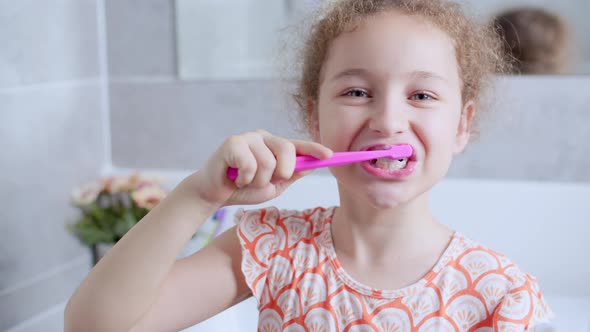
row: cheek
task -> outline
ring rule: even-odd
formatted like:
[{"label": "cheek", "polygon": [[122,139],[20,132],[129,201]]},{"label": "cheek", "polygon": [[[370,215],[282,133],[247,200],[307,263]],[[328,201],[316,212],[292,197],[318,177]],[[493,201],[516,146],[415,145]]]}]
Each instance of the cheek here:
[{"label": "cheek", "polygon": [[420,126],[416,129],[420,138],[429,150],[438,154],[438,152],[445,153],[452,150],[455,139],[458,122],[456,119],[449,117],[444,117],[440,116],[431,118],[427,121],[422,122]]},{"label": "cheek", "polygon": [[318,116],[319,124],[319,134],[322,144],[339,151],[348,147],[347,144],[348,144],[355,129],[356,121],[349,110],[344,109],[339,105],[332,103],[320,103],[318,108],[319,112]]},{"label": "cheek", "polygon": [[347,125],[346,121],[342,121],[342,117],[335,116],[327,112],[320,115],[319,120],[319,135],[321,143],[332,149],[336,151],[343,150],[339,147],[343,145],[348,139],[348,132]]}]

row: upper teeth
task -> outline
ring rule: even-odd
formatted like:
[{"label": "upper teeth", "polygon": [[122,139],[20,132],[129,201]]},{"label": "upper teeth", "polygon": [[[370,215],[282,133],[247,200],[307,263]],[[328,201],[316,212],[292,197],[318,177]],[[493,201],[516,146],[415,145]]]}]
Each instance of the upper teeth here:
[{"label": "upper teeth", "polygon": [[392,170],[398,170],[404,168],[407,164],[408,159],[406,158],[395,160],[386,157],[384,158],[380,158],[373,161],[374,164],[378,167],[383,169]]}]

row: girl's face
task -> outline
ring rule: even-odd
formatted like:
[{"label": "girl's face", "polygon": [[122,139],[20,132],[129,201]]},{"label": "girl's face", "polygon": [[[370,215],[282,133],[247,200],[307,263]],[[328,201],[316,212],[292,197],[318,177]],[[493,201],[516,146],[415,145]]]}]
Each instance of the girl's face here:
[{"label": "girl's face", "polygon": [[367,18],[355,31],[343,33],[332,42],[321,72],[318,101],[312,106],[314,110],[310,125],[314,139],[335,151],[352,151],[384,148],[396,144],[411,144],[415,154],[406,162],[392,164],[384,161],[359,163],[330,169],[341,185],[352,196],[367,200],[375,207],[386,208],[402,204],[427,191],[447,173],[453,156],[463,150],[469,138],[468,129],[473,111],[473,102],[462,103],[459,71],[453,43],[449,36],[432,25],[417,17],[404,15],[396,12],[388,12]]}]

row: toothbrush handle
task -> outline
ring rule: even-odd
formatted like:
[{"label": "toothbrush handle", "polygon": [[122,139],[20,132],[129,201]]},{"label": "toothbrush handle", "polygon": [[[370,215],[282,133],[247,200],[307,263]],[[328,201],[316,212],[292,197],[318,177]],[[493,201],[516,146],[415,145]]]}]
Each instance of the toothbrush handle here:
[{"label": "toothbrush handle", "polygon": [[413,151],[410,145],[401,144],[392,147],[386,150],[354,151],[348,152],[334,152],[331,157],[327,159],[319,159],[309,156],[297,156],[296,163],[295,171],[299,171],[324,167],[336,166],[375,159],[385,157],[389,157],[393,159],[397,159],[406,158],[412,155]]},{"label": "toothbrush handle", "polygon": [[342,165],[384,157],[390,155],[390,151],[379,151],[383,153],[379,153],[376,151],[357,151],[353,152],[334,152],[330,158],[326,159],[320,159],[310,156],[297,156],[295,171],[299,171],[318,168]]},{"label": "toothbrush handle", "polygon": [[[305,155],[297,156],[296,161],[295,171],[299,171],[318,168],[341,165],[361,161],[373,159],[380,157],[375,157],[375,153],[362,155],[363,152],[335,152],[329,159],[318,159],[314,157]],[[227,173],[228,178],[231,180],[235,180],[238,175],[238,169],[236,168],[229,167]],[[370,153],[374,151],[366,151]]]},{"label": "toothbrush handle", "polygon": [[[412,151],[411,147],[404,145],[399,145],[387,150],[357,151],[347,152],[334,152],[330,158],[326,159],[318,159],[314,157],[305,155],[296,157],[296,162],[295,171],[299,171],[318,168],[343,165],[352,163],[385,157],[390,157],[394,159],[407,157],[411,155]],[[229,167],[227,171],[227,175],[230,180],[236,180],[239,171],[235,168]]]}]

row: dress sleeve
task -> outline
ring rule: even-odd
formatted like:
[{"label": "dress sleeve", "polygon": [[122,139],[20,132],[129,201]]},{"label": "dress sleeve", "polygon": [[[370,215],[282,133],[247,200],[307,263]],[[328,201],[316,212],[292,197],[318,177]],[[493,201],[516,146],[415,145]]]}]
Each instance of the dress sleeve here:
[{"label": "dress sleeve", "polygon": [[260,308],[268,300],[267,277],[270,263],[277,250],[276,239],[276,225],[279,218],[279,210],[275,208],[264,208],[253,210],[245,210],[241,209],[236,212],[235,218],[237,233],[241,245],[242,255],[241,269],[243,273],[247,284],[258,303]]},{"label": "dress sleeve", "polygon": [[546,324],[555,316],[546,302],[539,287],[537,280],[529,274],[523,272],[521,278],[521,282],[512,285],[505,296],[495,310],[493,320],[495,332],[522,331],[530,331],[541,324]]}]

